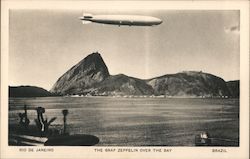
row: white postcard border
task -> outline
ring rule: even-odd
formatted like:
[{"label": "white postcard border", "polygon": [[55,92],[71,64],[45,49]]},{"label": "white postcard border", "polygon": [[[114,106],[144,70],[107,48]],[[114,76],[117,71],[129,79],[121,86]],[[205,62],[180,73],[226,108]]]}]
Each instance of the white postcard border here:
[{"label": "white postcard border", "polygon": [[[158,158],[170,158],[174,159],[181,158],[202,158],[207,159],[214,158],[218,159],[220,158],[224,159],[248,158],[249,152],[249,5],[248,1],[178,1],[174,2],[166,1],[104,1],[27,1],[2,1],[1,10],[1,141],[1,158],[82,158]],[[141,8],[148,9],[188,10],[240,10],[240,146],[238,147],[109,147],[111,146],[105,147],[96,146],[90,147],[68,147],[64,146],[60,147],[52,147],[8,146],[8,63],[9,19],[9,9],[80,9],[84,8],[91,9],[132,9],[136,10]],[[140,151],[142,149],[163,149],[171,149],[171,152],[118,152],[118,148],[136,148]],[[228,152],[213,152],[214,149],[224,149]],[[44,148],[48,150],[47,152],[36,152],[40,148]],[[105,152],[108,149],[115,149],[116,152]],[[27,149],[27,153],[19,150],[23,148]],[[29,152],[28,153],[30,147],[35,152]],[[95,151],[102,148],[103,152]]]}]

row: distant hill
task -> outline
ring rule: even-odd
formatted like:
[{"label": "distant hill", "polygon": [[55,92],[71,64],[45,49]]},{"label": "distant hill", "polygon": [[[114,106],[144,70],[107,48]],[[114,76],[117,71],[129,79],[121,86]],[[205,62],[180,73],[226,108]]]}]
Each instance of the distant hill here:
[{"label": "distant hill", "polygon": [[240,81],[238,80],[234,80],[236,81],[229,81],[226,83],[228,88],[230,92],[231,97],[235,98],[239,98],[240,92],[239,93],[240,87]]},{"label": "distant hill", "polygon": [[143,80],[136,78],[127,76],[123,74],[119,74],[119,75],[110,76],[105,80],[97,85],[96,84],[95,90],[96,88],[96,94],[111,95],[152,95],[154,91],[153,90],[151,86],[149,85]]},{"label": "distant hill", "polygon": [[232,97],[235,93],[239,92],[239,88],[231,86],[231,83],[227,83],[221,78],[211,74],[201,72],[191,71],[187,71],[174,74],[169,74],[154,78],[146,80],[136,78],[127,76],[123,74],[115,75],[110,75],[107,67],[99,53],[92,53],[78,63],[61,76],[54,85],[50,92],[59,94],[64,95],[157,95],[188,97]]},{"label": "distant hill", "polygon": [[41,97],[52,96],[53,94],[46,90],[42,88],[33,86],[16,86],[18,87],[9,86],[9,97]]},{"label": "distant hill", "polygon": [[154,94],[159,95],[180,96],[199,96],[208,97],[225,96],[229,96],[230,94],[225,81],[221,78],[207,73],[191,71],[187,71],[183,72],[174,74],[166,75],[148,80],[147,83],[152,86],[154,90]]}]

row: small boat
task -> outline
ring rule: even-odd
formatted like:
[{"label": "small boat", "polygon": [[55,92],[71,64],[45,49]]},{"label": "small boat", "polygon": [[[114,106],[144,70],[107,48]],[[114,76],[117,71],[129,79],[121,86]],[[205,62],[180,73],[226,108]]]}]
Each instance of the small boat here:
[{"label": "small boat", "polygon": [[204,132],[200,133],[201,134],[195,136],[195,145],[198,146],[207,146],[211,145],[211,140],[209,134],[207,132]]}]

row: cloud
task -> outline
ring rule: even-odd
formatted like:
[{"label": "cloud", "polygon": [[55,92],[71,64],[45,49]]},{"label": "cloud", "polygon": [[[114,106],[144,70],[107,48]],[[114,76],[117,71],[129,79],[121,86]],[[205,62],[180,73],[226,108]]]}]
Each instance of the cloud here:
[{"label": "cloud", "polygon": [[224,30],[226,33],[239,34],[240,33],[240,29],[239,25],[233,25],[235,26],[225,27]]}]

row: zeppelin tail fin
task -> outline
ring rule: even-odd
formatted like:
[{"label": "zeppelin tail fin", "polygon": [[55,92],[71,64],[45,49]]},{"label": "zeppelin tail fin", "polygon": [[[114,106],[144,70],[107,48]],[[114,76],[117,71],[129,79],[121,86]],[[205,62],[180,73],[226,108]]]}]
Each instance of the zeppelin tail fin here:
[{"label": "zeppelin tail fin", "polygon": [[93,15],[89,13],[83,13],[83,17],[87,19],[89,19],[93,18]]},{"label": "zeppelin tail fin", "polygon": [[93,15],[88,13],[83,13],[83,16],[78,18],[81,20],[82,20],[82,24],[87,24],[91,23],[91,19],[93,18]]}]

